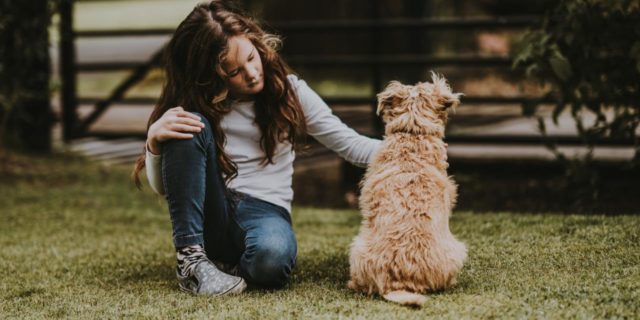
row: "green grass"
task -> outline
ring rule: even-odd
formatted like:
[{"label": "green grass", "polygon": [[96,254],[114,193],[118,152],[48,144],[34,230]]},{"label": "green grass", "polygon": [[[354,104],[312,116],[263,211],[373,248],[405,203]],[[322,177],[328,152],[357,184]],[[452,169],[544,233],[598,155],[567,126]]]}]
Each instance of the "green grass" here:
[{"label": "green grass", "polygon": [[431,294],[425,307],[419,310],[402,307],[349,291],[344,287],[348,277],[348,245],[358,229],[359,219],[357,211],[295,208],[293,220],[299,243],[299,256],[292,283],[282,291],[252,290],[239,296],[214,298],[193,296],[178,291],[173,272],[174,262],[169,218],[163,202],[147,190],[137,192],[128,183],[127,168],[100,166],[75,157],[62,155],[46,158],[20,158],[22,162],[6,162],[0,176],[0,318],[174,318],[186,316],[190,318],[303,318],[422,319],[426,317],[445,318],[636,318],[640,312],[640,216],[529,215],[525,214],[456,212],[451,222],[453,232],[469,246],[469,258],[455,288],[441,293]]}]

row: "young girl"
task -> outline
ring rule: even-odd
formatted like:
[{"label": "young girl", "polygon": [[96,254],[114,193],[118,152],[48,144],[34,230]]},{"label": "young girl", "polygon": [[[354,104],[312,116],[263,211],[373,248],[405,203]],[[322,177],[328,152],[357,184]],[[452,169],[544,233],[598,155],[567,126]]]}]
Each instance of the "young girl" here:
[{"label": "young girl", "polygon": [[288,69],[276,51],[281,41],[276,36],[266,33],[250,18],[246,16],[230,1],[215,0],[197,6],[178,27],[166,49],[166,79],[160,99],[148,122],[147,152],[138,161],[134,174],[139,186],[139,173],[145,166],[149,182],[153,190],[166,197],[173,227],[173,240],[177,253],[177,275],[180,288],[191,293],[217,295],[242,292],[247,283],[263,287],[278,288],[288,283],[296,259],[297,245],[291,224],[292,178],[295,149],[307,133],[355,165],[366,166],[379,146],[380,141],[361,136],[341,122],[315,92],[303,81],[288,73]]}]

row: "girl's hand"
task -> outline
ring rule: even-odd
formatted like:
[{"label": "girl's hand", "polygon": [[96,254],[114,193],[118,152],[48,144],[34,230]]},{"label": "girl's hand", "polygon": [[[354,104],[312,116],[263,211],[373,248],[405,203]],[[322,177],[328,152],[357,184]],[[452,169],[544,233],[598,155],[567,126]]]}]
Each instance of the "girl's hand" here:
[{"label": "girl's hand", "polygon": [[148,131],[146,144],[149,151],[154,154],[161,154],[160,143],[170,139],[188,139],[193,138],[193,132],[200,132],[204,125],[201,121],[200,117],[191,113],[187,112],[181,107],[176,107],[166,111],[158,120],[151,125]]}]

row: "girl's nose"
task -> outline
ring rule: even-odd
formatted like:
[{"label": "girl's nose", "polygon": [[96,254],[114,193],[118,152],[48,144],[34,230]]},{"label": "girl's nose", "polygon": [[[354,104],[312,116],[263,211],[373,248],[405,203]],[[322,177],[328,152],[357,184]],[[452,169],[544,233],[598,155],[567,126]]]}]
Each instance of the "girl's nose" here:
[{"label": "girl's nose", "polygon": [[256,79],[257,79],[258,73],[258,69],[252,66],[248,66],[250,67],[247,67],[247,71],[246,76],[247,74],[247,80],[252,81]]}]

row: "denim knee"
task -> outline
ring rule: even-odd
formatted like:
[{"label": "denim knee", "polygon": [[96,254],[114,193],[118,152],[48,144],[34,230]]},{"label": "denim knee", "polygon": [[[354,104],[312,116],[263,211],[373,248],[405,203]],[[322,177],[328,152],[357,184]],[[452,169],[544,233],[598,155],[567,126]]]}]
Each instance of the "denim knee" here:
[{"label": "denim knee", "polygon": [[204,128],[202,128],[200,132],[192,132],[194,138],[188,139],[170,139],[163,142],[163,150],[165,145],[170,147],[177,144],[182,145],[192,145],[205,149],[207,145],[213,141],[213,134],[211,125],[206,117],[198,112],[189,112],[191,113],[199,117],[200,117],[200,121],[204,124]]},{"label": "denim knee", "polygon": [[287,284],[290,278],[295,263],[296,255],[296,247],[295,240],[292,242],[277,236],[262,239],[251,248],[247,248],[248,262],[243,270],[247,279],[257,285],[275,288],[280,288]]}]

